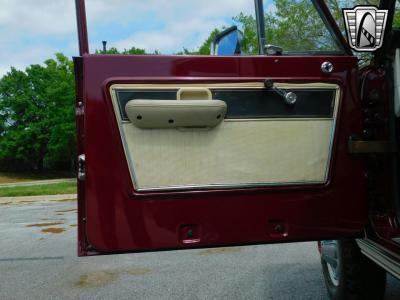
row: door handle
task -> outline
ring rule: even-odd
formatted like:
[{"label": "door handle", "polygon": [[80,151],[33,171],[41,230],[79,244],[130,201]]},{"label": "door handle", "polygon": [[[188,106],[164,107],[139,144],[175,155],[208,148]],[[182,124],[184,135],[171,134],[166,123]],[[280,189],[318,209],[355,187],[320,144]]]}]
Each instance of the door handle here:
[{"label": "door handle", "polygon": [[177,128],[181,127],[200,128],[206,127],[211,128],[217,126],[225,117],[227,106],[225,102],[220,100],[187,100],[183,101],[177,100],[148,100],[136,99],[128,102],[125,107],[126,112],[130,121],[137,127],[143,129]]},{"label": "door handle", "polygon": [[269,79],[266,79],[264,82],[264,86],[268,89],[275,91],[278,94],[284,98],[285,103],[289,105],[293,105],[296,103],[297,99],[297,95],[293,92],[288,92],[275,86],[273,80]]}]

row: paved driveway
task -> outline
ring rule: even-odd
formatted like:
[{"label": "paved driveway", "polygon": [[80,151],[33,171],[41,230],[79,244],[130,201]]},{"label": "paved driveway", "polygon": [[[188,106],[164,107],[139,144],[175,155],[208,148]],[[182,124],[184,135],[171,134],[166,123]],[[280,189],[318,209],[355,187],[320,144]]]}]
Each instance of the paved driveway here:
[{"label": "paved driveway", "polygon": [[[70,200],[66,201],[24,203],[16,205],[0,205],[0,299],[239,299],[327,299],[315,243],[304,243],[207,249],[130,254],[80,258],[76,257],[76,202]],[[400,285],[398,281],[389,276],[387,299],[399,299]]]}]

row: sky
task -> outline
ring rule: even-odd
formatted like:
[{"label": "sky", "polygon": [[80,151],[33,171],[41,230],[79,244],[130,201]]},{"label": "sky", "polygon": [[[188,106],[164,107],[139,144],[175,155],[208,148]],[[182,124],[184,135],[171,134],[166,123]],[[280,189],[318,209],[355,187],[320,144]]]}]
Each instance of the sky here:
[{"label": "sky", "polygon": [[[109,47],[115,47],[121,50],[128,49],[133,46],[145,49],[150,52],[157,50],[164,54],[176,53],[185,47],[192,50],[200,46],[214,28],[228,27],[234,24],[232,18],[241,12],[254,15],[254,0],[152,0],[86,0],[86,6],[88,23],[90,52],[102,48],[102,41],[106,40]],[[61,52],[70,57],[78,55],[78,45],[76,28],[75,5],[75,0],[0,0],[0,77],[6,74],[12,65],[18,69],[23,69],[31,64],[40,64],[45,60],[54,56],[55,52]],[[266,0],[265,9],[271,9],[271,0]]]}]

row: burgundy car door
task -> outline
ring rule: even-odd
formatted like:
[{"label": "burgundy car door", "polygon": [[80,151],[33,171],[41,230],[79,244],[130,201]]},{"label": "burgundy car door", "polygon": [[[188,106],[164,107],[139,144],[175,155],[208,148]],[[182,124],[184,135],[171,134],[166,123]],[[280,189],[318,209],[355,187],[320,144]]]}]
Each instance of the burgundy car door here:
[{"label": "burgundy car door", "polygon": [[[347,52],[342,55],[254,56],[209,56],[117,55],[88,54],[87,38],[83,1],[77,0],[81,56],[75,59],[77,94],[76,110],[79,164],[78,197],[78,225],[79,255],[167,249],[328,239],[360,236],[367,220],[362,161],[348,153],[349,137],[362,133],[357,60],[348,50],[335,27],[337,38]],[[297,94],[296,104],[288,104],[278,93],[264,85],[266,79],[272,80],[278,88]],[[331,64],[334,71],[328,72],[322,67],[325,62]],[[327,22],[332,20],[325,9]]]}]

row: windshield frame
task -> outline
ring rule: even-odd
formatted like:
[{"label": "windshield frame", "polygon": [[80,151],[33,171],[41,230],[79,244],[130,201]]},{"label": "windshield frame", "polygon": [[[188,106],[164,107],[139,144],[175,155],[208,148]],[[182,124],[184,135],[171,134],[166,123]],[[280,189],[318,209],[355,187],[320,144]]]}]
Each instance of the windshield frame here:
[{"label": "windshield frame", "polygon": [[[322,51],[292,52],[286,54],[293,55],[299,54],[304,55],[322,55],[326,54],[337,55],[346,55],[353,56],[353,53],[345,38],[339,28],[338,24],[337,24],[324,0],[310,0],[313,4],[339,49],[339,51],[328,51],[330,52]],[[79,45],[79,56],[90,55],[88,38],[86,12],[85,5],[85,0],[75,0],[77,26]],[[254,0],[257,28],[259,43],[259,55],[266,55],[264,46],[267,40],[265,36],[265,26],[261,26],[265,23],[264,17],[263,0]],[[381,0],[379,6],[380,7],[392,7],[394,0]],[[388,24],[386,30],[390,29],[392,24]]]},{"label": "windshield frame", "polygon": [[[337,51],[299,51],[285,52],[282,54],[291,55],[323,55],[328,53],[330,55],[346,55],[353,56],[351,49],[348,44],[341,32],[336,22],[330,12],[324,0],[310,0],[316,9],[324,24],[331,35],[333,39],[339,50]],[[268,37],[266,37],[266,33],[264,17],[264,13],[263,0],[255,0],[255,11],[257,27],[259,47],[259,55],[266,55],[265,46],[268,41]]]}]

